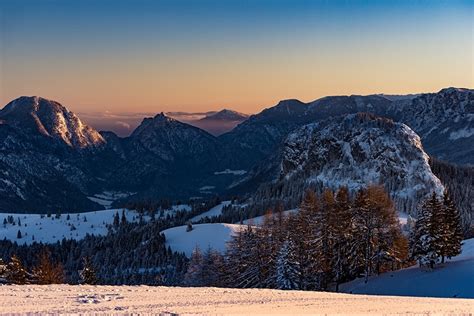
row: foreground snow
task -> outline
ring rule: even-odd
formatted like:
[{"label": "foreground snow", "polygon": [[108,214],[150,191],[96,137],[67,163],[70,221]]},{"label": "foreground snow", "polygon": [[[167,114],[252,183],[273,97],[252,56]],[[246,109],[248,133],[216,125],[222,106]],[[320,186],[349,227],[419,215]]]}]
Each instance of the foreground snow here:
[{"label": "foreground snow", "polygon": [[[342,285],[341,288],[343,292],[363,294],[395,295],[445,297],[474,298],[474,239],[470,239],[463,241],[462,254],[437,267],[432,271],[421,269],[416,266],[393,272],[386,273],[376,277],[371,278],[366,285],[363,279],[358,279]],[[474,299],[472,302],[474,310]]]},{"label": "foreground snow", "polygon": [[276,314],[349,315],[415,314],[432,315],[467,315],[474,311],[474,301],[465,299],[447,299],[356,295],[318,292],[285,291],[262,289],[246,289],[194,288],[131,286],[78,286],[62,285],[40,286],[25,285],[27,286],[0,286],[0,314],[13,313],[42,313],[55,314],[72,313],[76,314],[89,313],[142,313],[216,314],[224,315],[233,314]]},{"label": "foreground snow", "polygon": [[212,224],[199,224],[193,225],[193,230],[188,232],[186,231],[187,227],[186,225],[171,228],[163,231],[166,238],[166,243],[173,251],[182,252],[189,257],[190,257],[197,245],[202,251],[206,251],[210,247],[215,250],[222,252],[225,251],[227,242],[230,241],[232,235],[246,225],[215,223]]}]

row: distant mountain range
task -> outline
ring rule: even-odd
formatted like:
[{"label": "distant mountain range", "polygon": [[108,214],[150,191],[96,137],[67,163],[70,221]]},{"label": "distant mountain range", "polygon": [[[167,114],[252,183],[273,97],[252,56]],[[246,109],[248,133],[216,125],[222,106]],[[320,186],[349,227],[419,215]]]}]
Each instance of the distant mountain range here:
[{"label": "distant mountain range", "polygon": [[177,113],[168,113],[166,114],[178,120],[185,122],[189,124],[200,128],[216,136],[223,134],[230,131],[239,124],[246,120],[249,116],[249,115],[226,109],[222,109],[224,110],[204,113],[198,116],[196,113],[185,113],[181,112]]},{"label": "distant mountain range", "polygon": [[[390,177],[392,195],[401,195],[407,187],[426,188],[409,194],[422,195],[434,188],[440,188],[426,163],[428,155],[456,164],[474,165],[474,90],[449,88],[435,93],[405,96],[387,96],[383,95],[326,97],[309,103],[289,99],[250,117],[226,109],[197,120],[209,128],[216,121],[234,122],[236,127],[218,137],[200,128],[174,119],[162,113],[152,118],[145,118],[129,137],[120,137],[112,132],[99,132],[83,123],[76,115],[57,102],[37,97],[21,97],[7,104],[0,112],[0,210],[21,212],[74,211],[102,208],[89,197],[104,191],[126,192],[129,196],[115,202],[117,206],[127,201],[144,199],[204,197],[208,194],[249,193],[267,181],[281,181],[282,171],[290,172],[288,157],[303,157],[292,168],[301,169],[312,178],[322,174],[342,182],[381,181],[377,174]],[[301,147],[293,156],[288,152],[290,139]],[[364,112],[374,116],[352,116]],[[321,148],[326,148],[329,152],[317,154]],[[356,173],[358,168],[370,173]],[[363,142],[354,141],[357,137],[364,138]]]}]

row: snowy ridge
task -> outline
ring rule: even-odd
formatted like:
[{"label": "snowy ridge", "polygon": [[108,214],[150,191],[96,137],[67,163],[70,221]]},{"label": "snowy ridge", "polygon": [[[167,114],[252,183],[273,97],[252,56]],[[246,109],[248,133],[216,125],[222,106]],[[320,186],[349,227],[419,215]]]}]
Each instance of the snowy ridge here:
[{"label": "snowy ridge", "polygon": [[352,192],[370,184],[383,184],[394,200],[399,211],[411,214],[416,214],[417,203],[433,191],[442,195],[444,188],[440,181],[432,172],[428,164],[429,157],[423,150],[420,139],[408,126],[368,114],[353,114],[305,126],[289,135],[284,144],[282,161],[280,167],[280,177],[287,181],[295,177],[303,176],[308,184],[315,184],[320,187],[327,187],[335,189],[341,186],[347,186]]}]

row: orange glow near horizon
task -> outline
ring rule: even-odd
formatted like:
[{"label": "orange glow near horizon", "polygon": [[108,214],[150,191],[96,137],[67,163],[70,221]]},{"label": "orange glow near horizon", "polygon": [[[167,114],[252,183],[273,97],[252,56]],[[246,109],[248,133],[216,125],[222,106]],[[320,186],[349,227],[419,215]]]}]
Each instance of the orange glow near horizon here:
[{"label": "orange glow near horizon", "polygon": [[[3,12],[0,4],[0,77],[0,102],[2,106],[22,95],[36,95],[60,102],[75,112],[143,112],[152,113],[175,111],[199,112],[227,108],[250,114],[274,105],[280,100],[294,98],[307,102],[329,95],[371,94],[375,93],[402,94],[438,91],[449,86],[474,88],[474,45],[472,5],[461,2],[456,5],[419,5],[408,2],[398,6],[387,4],[359,5],[276,1],[272,7],[265,1],[248,8],[237,1],[214,6],[215,12],[191,2],[181,8],[167,8],[164,1],[145,2],[141,5],[164,6],[154,10],[145,10],[129,1],[120,0],[128,10],[111,7],[111,2],[88,2],[82,7],[72,2],[68,5],[44,1],[32,2],[31,8],[22,7],[15,16],[14,0]],[[76,17],[78,9],[83,16]],[[47,5],[56,5],[53,10]]]}]

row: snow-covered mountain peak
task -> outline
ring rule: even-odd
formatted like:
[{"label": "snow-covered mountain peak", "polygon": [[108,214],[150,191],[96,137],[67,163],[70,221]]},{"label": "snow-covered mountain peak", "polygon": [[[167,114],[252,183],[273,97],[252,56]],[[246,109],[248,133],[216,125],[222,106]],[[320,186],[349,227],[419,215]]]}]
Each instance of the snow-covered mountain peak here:
[{"label": "snow-covered mountain peak", "polygon": [[77,149],[81,149],[89,147],[98,147],[106,142],[97,131],[83,123],[76,115],[58,102],[36,96],[28,97],[24,96],[12,101],[3,108],[0,112],[0,118],[7,124],[24,132],[28,132],[38,134],[60,140],[69,146]]},{"label": "snow-covered mountain peak", "polygon": [[369,184],[382,184],[394,199],[399,210],[412,214],[416,214],[417,203],[433,191],[442,194],[444,188],[440,181],[432,172],[429,165],[429,158],[423,149],[419,136],[404,124],[370,114],[364,113],[357,113],[335,118],[304,126],[288,136],[284,144],[281,166],[280,177],[286,181],[299,178],[306,179],[307,184],[322,188],[327,187],[335,189],[341,186],[347,186],[351,191],[355,191]]}]

